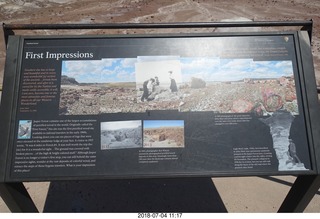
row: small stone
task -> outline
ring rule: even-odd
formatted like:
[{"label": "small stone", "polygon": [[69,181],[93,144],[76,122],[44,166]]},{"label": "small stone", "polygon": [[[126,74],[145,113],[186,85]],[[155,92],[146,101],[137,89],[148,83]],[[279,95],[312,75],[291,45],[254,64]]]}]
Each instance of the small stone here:
[{"label": "small stone", "polygon": [[288,92],[287,94],[286,92],[285,99],[287,102],[292,102],[292,101],[297,99],[296,94],[293,92]]},{"label": "small stone", "polygon": [[61,115],[68,113],[68,109],[67,111],[68,108],[65,106],[61,107],[59,109],[59,114],[63,114]]},{"label": "small stone", "polygon": [[163,141],[166,140],[166,135],[164,134],[160,134],[159,137],[159,141]]}]

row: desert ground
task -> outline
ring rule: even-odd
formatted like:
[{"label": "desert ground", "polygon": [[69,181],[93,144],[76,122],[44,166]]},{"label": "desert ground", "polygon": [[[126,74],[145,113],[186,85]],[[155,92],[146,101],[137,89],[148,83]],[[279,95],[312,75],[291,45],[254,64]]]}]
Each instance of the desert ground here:
[{"label": "desert ground", "polygon": [[[318,87],[320,83],[320,0],[314,0],[240,0],[236,1],[212,0],[119,0],[100,1],[96,0],[2,0],[0,4],[0,19],[3,23],[12,24],[33,24],[42,23],[46,24],[73,23],[111,23],[126,22],[149,23],[180,22],[215,22],[228,19],[237,20],[272,21],[313,20],[312,50]],[[139,200],[146,192],[146,187],[142,187],[140,181],[133,186],[134,182],[128,182],[108,185],[103,181],[96,183],[90,182],[86,183],[76,182],[72,184],[65,182],[58,184],[48,182],[24,183],[40,211],[87,211],[89,206],[96,205],[96,199],[101,205],[98,211],[107,211],[102,205],[106,202],[107,207],[111,206],[109,211],[121,211],[123,202],[117,201],[115,205],[111,205],[109,200],[104,200],[114,191],[118,195],[124,191],[134,191],[139,187],[141,191],[140,195],[130,197],[140,197],[135,203],[141,202],[145,207],[148,202]],[[296,177],[292,176],[284,176],[280,177],[247,177],[225,178],[214,178],[213,181],[228,212],[276,212],[285,197]],[[16,31],[17,34],[37,35],[68,34],[123,34],[169,32],[208,32],[219,31],[213,28],[205,29],[195,29],[172,30],[129,30],[125,29],[117,30],[80,30],[60,31],[50,30]],[[159,181],[145,184],[153,189],[173,187],[175,191],[186,187],[180,183],[176,185],[170,181]],[[2,82],[5,59],[5,44],[2,30],[0,30],[0,85]],[[312,212],[319,213],[320,196],[318,192],[304,212]],[[197,185],[189,189],[196,191],[194,197],[207,197],[208,190],[203,191],[202,196],[198,193],[199,186]],[[0,212],[10,212],[10,211],[0,198]],[[158,200],[151,192],[151,200],[167,201],[168,197],[160,195]],[[197,200],[204,205],[212,202],[204,203],[202,199],[189,200],[193,207]],[[124,198],[128,206],[133,203]],[[141,212],[148,212],[152,210],[144,208]],[[241,29],[247,31],[253,31],[258,29]],[[265,27],[258,30],[270,30]],[[292,29],[288,27],[280,30]],[[163,205],[168,207],[168,202]]]},{"label": "desert ground", "polygon": [[189,83],[180,86],[177,92],[172,93],[169,89],[157,89],[161,91],[156,93],[153,100],[143,102],[139,101],[143,91],[136,90],[135,86],[120,85],[109,85],[97,84],[93,85],[83,84],[75,84],[61,85],[60,98],[60,107],[59,109],[60,115],[92,115],[106,113],[119,113],[117,112],[129,113],[145,112],[148,110],[177,110],[182,112],[191,111],[212,111],[222,113],[248,113],[253,112],[260,116],[265,116],[279,109],[284,109],[295,115],[299,114],[295,87],[293,78],[283,78],[268,80],[253,80],[246,82],[223,82],[207,84],[204,88],[192,88]]},{"label": "desert ground", "polygon": [[142,141],[141,126],[137,128],[124,128],[116,130],[101,130],[101,148],[102,150],[107,149],[114,149],[133,148],[142,147]]},{"label": "desert ground", "polygon": [[184,147],[184,128],[182,127],[161,127],[157,128],[145,128],[143,132],[144,134],[144,147]]}]

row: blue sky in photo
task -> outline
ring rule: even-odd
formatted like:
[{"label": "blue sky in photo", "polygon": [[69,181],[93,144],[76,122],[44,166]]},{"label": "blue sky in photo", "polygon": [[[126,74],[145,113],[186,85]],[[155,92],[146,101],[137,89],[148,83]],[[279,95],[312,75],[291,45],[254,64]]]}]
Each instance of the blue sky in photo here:
[{"label": "blue sky in photo", "polygon": [[293,72],[292,61],[253,61],[253,59],[225,59],[205,57],[192,57],[190,58],[181,58],[181,64],[183,79],[184,82],[188,82],[193,77],[201,78],[206,81],[236,81],[241,80],[245,78],[278,78],[282,76],[292,76]]},{"label": "blue sky in photo", "polygon": [[66,75],[66,76],[74,78],[80,83],[101,83],[124,82],[135,82],[135,67],[134,63],[136,62],[136,58],[115,58],[111,59],[93,60],[62,61],[62,75]]},{"label": "blue sky in photo", "polygon": [[153,128],[170,127],[184,127],[184,120],[144,120],[143,123],[144,128]]},{"label": "blue sky in photo", "polygon": [[19,120],[19,124],[22,125],[27,124],[31,124],[32,122],[32,120]]},{"label": "blue sky in photo", "polygon": [[[95,60],[78,60],[62,61],[62,75],[74,78],[80,83],[100,83],[133,82],[137,81],[136,74],[135,63],[145,63],[146,69],[156,74],[160,78],[161,69],[155,68],[151,71],[148,62],[156,61],[154,63],[168,61],[168,64],[176,60],[180,60],[181,72],[180,74],[183,82],[190,82],[191,77],[201,78],[206,81],[235,81],[242,80],[246,78],[279,78],[283,76],[292,76],[293,72],[292,61],[253,61],[253,59],[221,59],[218,57],[188,57],[168,56],[142,56],[144,57],[130,58],[118,58]],[[143,72],[143,68],[139,70]],[[160,70],[160,74],[156,72]]]}]

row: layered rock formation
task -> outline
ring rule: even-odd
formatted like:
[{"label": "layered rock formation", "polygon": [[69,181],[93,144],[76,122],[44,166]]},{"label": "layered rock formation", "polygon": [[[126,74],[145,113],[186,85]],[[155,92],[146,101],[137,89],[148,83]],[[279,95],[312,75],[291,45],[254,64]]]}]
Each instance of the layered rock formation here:
[{"label": "layered rock formation", "polygon": [[142,130],[140,125],[138,128],[125,128],[117,130],[102,130],[101,133],[101,149],[114,149],[129,148],[133,148],[142,147]]},{"label": "layered rock formation", "polygon": [[279,110],[275,112],[270,117],[266,118],[259,119],[264,123],[270,127],[270,133],[272,137],[273,141],[273,147],[276,153],[277,158],[279,162],[279,166],[278,167],[279,171],[292,170],[306,170],[306,169],[303,163],[298,163],[292,162],[293,158],[290,156],[289,149],[289,138],[291,125],[293,120],[294,120],[294,116],[290,112],[283,110]]}]

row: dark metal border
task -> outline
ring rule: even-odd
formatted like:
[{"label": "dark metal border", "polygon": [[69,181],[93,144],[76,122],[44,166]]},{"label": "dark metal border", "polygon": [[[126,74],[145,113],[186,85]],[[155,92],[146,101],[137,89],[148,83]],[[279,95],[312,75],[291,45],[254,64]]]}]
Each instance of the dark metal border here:
[{"label": "dark metal border", "polygon": [[18,213],[27,212],[34,213],[38,213],[38,210],[30,195],[25,187],[22,182],[19,182],[15,183],[0,183],[0,193],[1,197],[4,201],[11,212]]},{"label": "dark metal border", "polygon": [[286,197],[280,207],[278,211],[278,213],[283,213],[294,212],[299,213],[303,212],[310,202],[316,193],[317,193],[320,186],[320,175],[312,175],[308,176],[298,176],[295,181]]},{"label": "dark metal border", "polygon": [[310,130],[306,130],[311,137],[310,140],[314,141],[309,143],[314,146],[314,151],[310,153],[315,154],[316,164],[316,168],[319,175],[320,173],[320,135],[319,137],[320,129],[320,107],[317,94],[315,91],[317,88],[318,91],[314,75],[314,67],[312,55],[310,48],[311,46],[306,33],[299,32],[299,47],[301,58],[301,63],[303,71],[300,76],[304,77],[304,91],[301,92],[305,95],[304,102],[305,111],[309,112],[304,116],[309,116],[309,118],[306,118],[310,126]]},{"label": "dark metal border", "polygon": [[[292,35],[296,39],[295,46],[295,52],[297,55],[297,64],[303,69],[299,69],[299,76],[303,75],[305,70],[304,67],[310,65],[309,61],[307,60],[306,66],[302,66],[302,56],[304,56],[299,45],[299,36],[297,31],[292,31],[288,32],[258,32],[244,33],[240,32],[236,33],[225,33],[227,32],[217,33],[186,34],[184,33],[180,34],[150,35],[146,34],[142,35],[135,34],[129,35],[121,34],[123,35],[108,35],[104,36],[102,35],[90,36],[84,35],[80,36],[74,35],[66,35],[52,36],[48,35],[44,36],[19,36],[22,42],[29,39],[57,39],[61,38],[61,40],[66,39],[87,39],[102,38],[106,37],[110,38],[139,38],[143,37],[154,38],[165,38],[176,37],[180,38],[197,37],[207,37],[240,36],[268,36],[277,34],[278,35]],[[280,175],[312,175],[319,174],[318,171],[314,155],[312,154],[316,147],[311,140],[312,136],[316,137],[316,135],[310,136],[308,132],[309,147],[311,166],[312,164],[312,170],[306,171],[280,171],[276,173],[274,172],[235,172],[231,174],[229,173],[217,171],[216,172],[208,171],[203,171],[195,173],[186,172],[176,173],[166,173],[166,177],[205,177],[212,176],[216,177],[223,176],[251,176]],[[152,175],[148,174],[126,175],[127,176],[117,175],[110,175],[106,176],[102,175],[88,176],[74,176],[70,177],[60,176],[55,176],[36,178],[38,177],[26,178],[11,178],[9,169],[7,169],[6,182],[35,181],[62,180],[90,180],[93,176],[97,179],[142,178],[161,178],[164,176],[160,174],[157,174]],[[315,89],[312,87],[308,89],[304,88],[307,86],[304,77],[299,79],[299,83],[301,87],[300,93],[307,95],[306,92],[311,92],[316,94]],[[304,39],[309,46],[306,49],[310,48],[308,37],[306,32],[304,30]],[[307,107],[307,103],[303,102],[303,108],[305,113],[309,114],[309,110]],[[306,124],[309,128],[311,122],[308,116],[306,119]],[[303,95],[302,96],[303,99],[308,98]],[[11,157],[9,154],[9,160]]]},{"label": "dark metal border", "polygon": [[244,27],[281,27],[290,26],[303,27],[300,29],[308,31],[310,40],[311,41],[313,25],[312,19],[307,21],[264,21],[242,22],[190,22],[160,23],[107,23],[85,24],[7,24],[3,23],[3,29],[6,42],[9,35],[15,35],[14,30],[45,30],[54,29],[58,30],[75,29],[157,29],[190,28],[213,28]]},{"label": "dark metal border", "polygon": [[13,36],[8,45],[7,57],[6,59],[5,70],[6,74],[4,74],[3,86],[0,110],[0,122],[1,124],[0,129],[1,133],[0,140],[0,183],[5,181],[6,164],[8,159],[8,154],[10,146],[12,143],[11,135],[12,129],[10,129],[14,126],[14,122],[13,118],[15,117],[15,99],[17,96],[16,84],[19,79],[20,64],[17,63],[16,55],[19,54],[19,50],[21,46],[20,43],[21,42],[20,37]]}]

